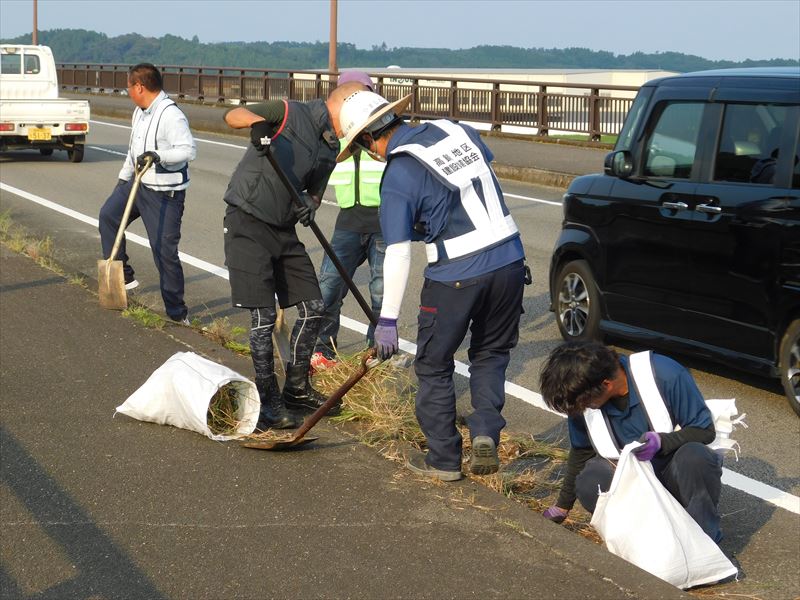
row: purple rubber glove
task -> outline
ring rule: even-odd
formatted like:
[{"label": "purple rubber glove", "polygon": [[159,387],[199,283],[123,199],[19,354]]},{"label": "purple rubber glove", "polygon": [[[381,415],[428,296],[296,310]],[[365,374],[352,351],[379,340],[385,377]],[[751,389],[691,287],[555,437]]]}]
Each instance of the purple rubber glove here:
[{"label": "purple rubber glove", "polygon": [[655,432],[649,431],[644,434],[641,437],[638,441],[643,443],[644,445],[633,450],[633,452],[640,461],[650,461],[657,454],[661,447],[661,439],[659,434]]},{"label": "purple rubber glove", "polygon": [[399,347],[397,325],[397,319],[380,317],[374,333],[374,340],[378,355],[381,360],[386,360],[398,351]]},{"label": "purple rubber glove", "polygon": [[543,514],[544,517],[549,520],[559,524],[563,522],[566,518],[568,516],[569,510],[561,508],[554,505],[544,511]]}]

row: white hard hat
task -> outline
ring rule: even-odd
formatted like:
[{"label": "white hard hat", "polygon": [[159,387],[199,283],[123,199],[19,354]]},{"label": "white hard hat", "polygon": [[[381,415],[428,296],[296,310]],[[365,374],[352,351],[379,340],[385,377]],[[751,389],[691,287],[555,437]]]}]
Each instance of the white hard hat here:
[{"label": "white hard hat", "polygon": [[387,124],[404,112],[411,100],[411,94],[393,103],[375,93],[367,91],[357,91],[345,99],[340,110],[339,120],[344,137],[343,148],[337,158],[337,162],[342,162],[352,155],[350,148],[355,140],[364,132],[374,131]]}]

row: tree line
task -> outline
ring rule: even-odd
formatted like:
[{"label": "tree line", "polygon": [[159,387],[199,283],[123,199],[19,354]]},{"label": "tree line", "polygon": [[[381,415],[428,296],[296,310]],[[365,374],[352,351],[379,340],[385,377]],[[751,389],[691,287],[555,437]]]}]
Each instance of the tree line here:
[{"label": "tree line", "polygon": [[[289,70],[328,69],[328,42],[236,42],[202,43],[195,35],[191,40],[168,34],[160,38],[148,37],[133,33],[110,37],[105,34],[82,29],[54,29],[38,32],[39,43],[52,47],[57,63],[74,63],[133,64],[144,61],[162,65],[179,65],[217,67],[242,67]],[[509,68],[530,69],[547,68],[644,69],[683,72],[716,68],[765,66],[798,66],[800,60],[780,58],[742,61],[712,60],[676,52],[617,54],[577,47],[565,48],[526,48],[486,45],[465,49],[424,48],[373,46],[369,49],[360,49],[349,43],[338,43],[337,48],[337,62],[339,67],[385,68],[388,64],[411,68]],[[0,40],[1,43],[30,44],[31,35],[23,35],[16,38]]]}]

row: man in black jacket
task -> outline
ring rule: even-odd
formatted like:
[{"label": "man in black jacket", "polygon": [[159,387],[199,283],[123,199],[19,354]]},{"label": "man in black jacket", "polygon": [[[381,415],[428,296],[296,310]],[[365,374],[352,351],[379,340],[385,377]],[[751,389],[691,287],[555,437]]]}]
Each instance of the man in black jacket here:
[{"label": "man in black jacket", "polygon": [[[232,109],[223,116],[227,124],[236,129],[250,127],[251,145],[235,170],[224,196],[227,206],[224,222],[225,252],[234,306],[249,309],[251,313],[250,346],[261,403],[259,428],[291,428],[299,425],[299,420],[289,409],[312,412],[324,403],[325,398],[312,387],[308,378],[310,357],[314,347],[324,307],[314,267],[294,228],[298,221],[306,227],[312,222],[340,148],[331,115],[338,114],[339,104],[359,86],[346,84],[335,89],[327,100],[301,102],[277,100]],[[277,314],[275,299],[276,294],[281,307],[296,306],[299,314],[291,336],[291,356],[282,395],[275,378],[272,334]],[[266,156],[270,151],[301,197],[304,206],[296,206]]]}]

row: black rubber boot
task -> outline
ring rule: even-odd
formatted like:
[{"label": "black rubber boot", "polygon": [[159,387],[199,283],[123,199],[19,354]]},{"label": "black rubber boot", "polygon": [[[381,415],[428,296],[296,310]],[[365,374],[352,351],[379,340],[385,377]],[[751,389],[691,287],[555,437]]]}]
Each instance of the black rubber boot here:
[{"label": "black rubber boot", "polygon": [[281,395],[274,373],[266,382],[261,382],[257,379],[256,383],[260,398],[261,403],[259,417],[256,429],[263,431],[267,429],[293,429],[299,427],[303,421],[286,408]]},{"label": "black rubber boot", "polygon": [[[282,398],[284,404],[290,409],[308,412],[314,412],[323,405],[327,398],[313,388],[308,376],[309,370],[309,364],[299,364],[295,365],[288,363],[287,372]],[[340,404],[333,407],[328,414],[332,415],[339,414]]]}]

